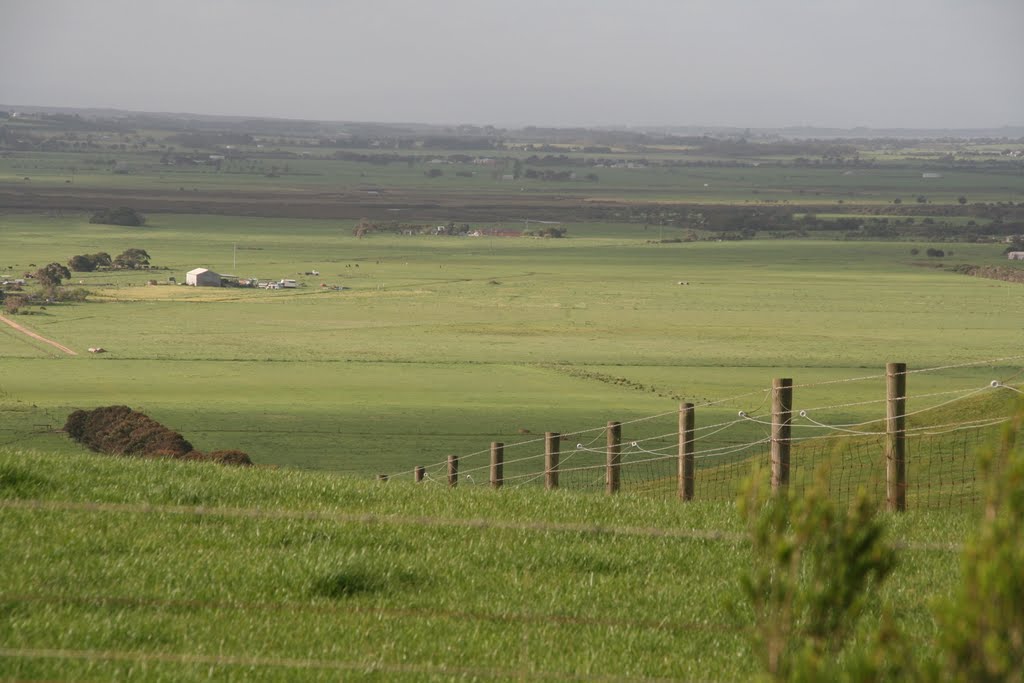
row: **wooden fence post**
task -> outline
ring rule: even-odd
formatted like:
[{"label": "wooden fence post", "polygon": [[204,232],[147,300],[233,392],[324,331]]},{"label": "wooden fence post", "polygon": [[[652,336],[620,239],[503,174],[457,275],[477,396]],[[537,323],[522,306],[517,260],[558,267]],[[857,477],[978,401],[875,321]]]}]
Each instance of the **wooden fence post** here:
[{"label": "wooden fence post", "polygon": [[606,474],[606,493],[611,494],[618,493],[620,488],[621,439],[621,423],[616,421],[611,421],[607,423],[607,451]]},{"label": "wooden fence post", "polygon": [[693,403],[684,403],[680,405],[679,422],[679,452],[678,473],[679,497],[684,501],[691,501],[694,497],[695,473],[694,448],[695,412]]},{"label": "wooden fence post", "polygon": [[490,483],[493,488],[497,489],[503,487],[503,452],[504,444],[501,442],[492,442],[490,448]]},{"label": "wooden fence post", "polygon": [[792,409],[792,379],[786,378],[775,378],[772,385],[771,464],[772,468],[771,479],[772,494],[777,494],[782,489],[788,486],[790,478],[790,448]]},{"label": "wooden fence post", "polygon": [[887,388],[886,447],[887,507],[889,511],[903,512],[906,508],[905,417],[906,405],[906,363],[888,363],[886,369]]},{"label": "wooden fence post", "polygon": [[448,482],[449,487],[456,487],[458,479],[458,457],[453,455],[449,455],[447,460]]},{"label": "wooden fence post", "polygon": [[421,466],[416,466],[414,472],[414,481],[418,483],[422,482],[424,478],[425,474],[425,467]]},{"label": "wooden fence post", "polygon": [[546,489],[550,490],[557,489],[559,485],[559,471],[560,443],[561,437],[560,433],[554,432],[545,432],[545,481]]}]

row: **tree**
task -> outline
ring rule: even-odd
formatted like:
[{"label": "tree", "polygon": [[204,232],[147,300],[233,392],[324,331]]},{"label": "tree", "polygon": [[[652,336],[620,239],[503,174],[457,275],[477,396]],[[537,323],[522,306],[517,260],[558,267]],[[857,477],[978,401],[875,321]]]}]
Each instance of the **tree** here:
[{"label": "tree", "polygon": [[4,311],[9,314],[15,314],[19,313],[20,309],[25,303],[24,297],[18,296],[6,295],[3,300],[4,306]]},{"label": "tree", "polygon": [[61,285],[63,279],[69,279],[71,274],[68,268],[59,263],[53,262],[44,267],[38,269],[35,274],[37,280],[46,290],[51,290]]},{"label": "tree", "polygon": [[114,259],[113,264],[115,267],[123,269],[138,269],[144,265],[148,265],[150,261],[150,257],[144,249],[132,248],[126,250]]},{"label": "tree", "polygon": [[80,272],[91,272],[96,269],[94,262],[86,255],[77,255],[70,258],[67,264],[71,271]]},{"label": "tree", "polygon": [[112,264],[112,260],[109,254],[105,252],[101,252],[94,254],[86,254],[73,256],[68,262],[68,265],[72,271],[79,272],[91,272],[100,267],[110,267]]},{"label": "tree", "polygon": [[129,207],[118,207],[118,208],[102,210],[95,212],[90,218],[90,223],[99,224],[107,224],[127,226],[140,226],[145,224],[146,218],[139,212]]},{"label": "tree", "polygon": [[964,205],[968,202],[966,196],[960,195],[957,200],[959,204]]}]

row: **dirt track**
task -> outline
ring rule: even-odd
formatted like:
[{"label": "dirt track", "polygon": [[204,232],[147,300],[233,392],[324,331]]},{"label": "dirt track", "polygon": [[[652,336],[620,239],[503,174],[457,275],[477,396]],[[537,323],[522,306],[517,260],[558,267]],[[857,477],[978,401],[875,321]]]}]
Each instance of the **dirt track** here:
[{"label": "dirt track", "polygon": [[54,347],[63,352],[70,355],[79,355],[75,351],[59,343],[44,337],[28,329],[4,316],[0,315],[0,322],[4,323],[16,330]]}]

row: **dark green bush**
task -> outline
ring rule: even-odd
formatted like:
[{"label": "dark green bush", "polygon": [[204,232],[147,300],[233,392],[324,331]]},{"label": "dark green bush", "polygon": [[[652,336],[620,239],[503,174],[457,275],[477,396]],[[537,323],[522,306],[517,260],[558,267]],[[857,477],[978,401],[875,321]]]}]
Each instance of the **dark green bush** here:
[{"label": "dark green bush", "polygon": [[122,405],[96,408],[90,411],[78,410],[70,414],[63,429],[69,436],[94,451],[114,455],[151,456],[159,455],[179,458],[194,450],[191,444],[180,434],[171,430],[144,414]]},{"label": "dark green bush", "polygon": [[91,410],[78,410],[71,413],[66,420],[64,431],[74,440],[97,452],[113,455],[166,458],[214,462],[225,465],[249,466],[253,464],[248,455],[240,450],[219,450],[208,453],[199,452],[180,434],[166,427],[142,413],[123,405],[102,407]]}]

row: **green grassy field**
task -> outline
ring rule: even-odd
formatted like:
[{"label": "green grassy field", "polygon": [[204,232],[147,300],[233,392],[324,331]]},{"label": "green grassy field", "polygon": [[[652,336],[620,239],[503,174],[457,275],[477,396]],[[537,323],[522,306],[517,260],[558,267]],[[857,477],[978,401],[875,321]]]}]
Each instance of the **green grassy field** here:
[{"label": "green grassy field", "polygon": [[[332,159],[297,158],[226,162],[220,171],[210,166],[162,166],[159,152],[110,151],[87,154],[63,152],[11,152],[0,159],[0,182],[20,186],[28,192],[35,187],[171,190],[186,193],[197,189],[228,192],[295,191],[337,192],[364,189],[419,190],[464,198],[483,191],[526,196],[557,195],[639,201],[681,201],[711,204],[736,204],[765,202],[812,203],[837,203],[867,205],[889,204],[897,197],[908,203],[921,194],[933,203],[956,205],[958,197],[965,196],[972,202],[1020,201],[1024,196],[1024,177],[1018,171],[943,170],[938,178],[924,178],[921,171],[931,169],[927,161],[893,166],[882,163],[870,169],[821,168],[761,163],[755,158],[742,160],[743,166],[714,167],[720,160],[706,159],[710,166],[673,167],[669,166],[607,167],[542,165],[537,169],[577,173],[576,179],[553,181],[527,178],[505,179],[513,171],[509,164],[487,167],[469,163],[430,164],[428,160],[448,153],[426,154],[413,166],[400,161],[382,165]],[[611,155],[611,161],[624,163],[635,160],[638,155]],[[113,174],[111,160],[125,165],[131,172]],[[442,171],[441,177],[427,178],[424,173],[431,169]],[[584,179],[592,172],[598,176],[597,182]],[[478,152],[483,156],[494,155],[494,150]]]},{"label": "green grassy field", "polygon": [[[241,447],[258,462],[364,474],[402,470],[485,448],[491,440],[513,443],[546,431],[571,432],[673,411],[680,400],[723,403],[702,410],[698,421],[709,425],[764,406],[764,390],[775,376],[792,376],[799,385],[878,375],[887,361],[902,360],[919,369],[1016,356],[1024,339],[1012,311],[1021,305],[1019,285],[956,275],[910,255],[911,244],[767,241],[650,245],[639,226],[571,225],[569,240],[354,236],[344,222],[155,215],[144,229],[91,225],[79,218],[8,215],[0,219],[0,252],[10,275],[76,254],[144,247],[163,270],[74,274],[72,280],[95,293],[87,304],[53,304],[17,321],[80,352],[75,358],[0,326],[0,386],[5,413],[0,442],[77,453],[53,428],[73,409],[125,402],[180,430],[201,449]],[[911,394],[974,389],[1015,374],[1019,360],[915,375]],[[196,266],[262,278],[296,277],[307,286],[294,290],[200,289],[166,284]],[[796,394],[801,406],[828,406],[884,398],[884,379],[804,388]],[[955,262],[1002,263],[998,245],[958,245]],[[627,439],[646,438],[674,430],[672,416],[628,428]],[[878,405],[832,410],[833,421],[872,419]],[[759,427],[741,428],[730,437],[757,437]],[[94,345],[110,351],[101,357],[81,352]],[[325,290],[320,283],[349,287],[342,291]],[[298,275],[316,269],[321,277]]]},{"label": "green grassy field", "polygon": [[[125,677],[174,681],[204,678],[262,680],[411,680],[562,678],[633,680],[749,680],[757,669],[745,632],[751,616],[738,598],[738,581],[751,559],[732,505],[690,504],[626,495],[611,498],[532,490],[487,491],[393,482],[382,484],[320,474],[78,455],[62,456],[0,448],[0,587],[0,677],[18,679],[106,680]],[[972,514],[911,513],[887,519],[891,540],[903,544],[895,574],[874,598],[861,630],[871,627],[883,602],[899,603],[898,622],[918,656],[928,657],[934,646],[933,599],[950,593],[958,579],[958,546],[973,523]]]},{"label": "green grassy field", "polygon": [[[1006,266],[1003,243],[940,243],[946,258],[927,258],[928,242],[842,241],[837,230],[798,240],[758,239],[669,243],[681,229],[623,222],[661,202],[676,213],[700,203],[778,207],[834,219],[886,211],[893,222],[925,195],[916,224],[932,218],[948,233],[1018,216],[1007,203],[1024,199],[1024,178],[1008,160],[972,169],[951,166],[956,144],[933,142],[891,150],[864,146],[875,167],[799,163],[785,157],[704,158],[676,149],[645,153],[662,161],[697,161],[706,165],[612,168],[537,166],[578,172],[574,180],[501,179],[530,152],[502,150],[499,166],[428,163],[451,152],[416,149],[413,163],[375,164],[307,157],[271,158],[272,149],[329,154],[292,135],[214,166],[159,163],[168,130],[129,136],[94,132],[76,153],[5,148],[0,156],[0,193],[11,206],[36,206],[36,213],[0,212],[0,279],[11,279],[78,254],[146,249],[154,269],[73,274],[68,286],[89,289],[88,302],[35,305],[11,319],[78,352],[73,357],[0,323],[0,680],[89,680],[749,680],[759,672],[738,585],[753,558],[733,501],[753,462],[767,463],[771,379],[792,377],[795,386],[791,490],[802,492],[815,465],[830,462],[829,495],[842,506],[863,486],[877,503],[885,499],[885,363],[908,363],[907,513],[884,518],[900,559],[837,666],[864,649],[886,603],[921,660],[936,652],[935,600],[952,593],[960,577],[960,547],[977,520],[980,487],[977,455],[1023,388],[1022,286],[958,274],[955,265]],[[242,449],[262,468],[233,469],[199,463],[105,457],[89,453],[60,431],[70,411],[124,403],[182,433],[198,450]],[[355,221],[165,213],[172,210],[357,217],[364,203],[382,216],[394,195],[397,220],[517,230],[549,209],[606,220],[566,223],[568,239],[353,236]],[[675,500],[678,406],[697,403],[696,502]],[[181,287],[195,266],[262,280],[297,279],[295,290]],[[57,208],[129,203],[145,201],[149,222],[141,229],[89,224],[87,214]],[[623,421],[622,494],[603,496],[606,422]],[[543,434],[561,432],[561,489],[543,491]],[[487,487],[487,446],[505,442],[505,487]],[[458,488],[444,485],[446,456],[460,455]],[[51,123],[18,121],[10,124],[49,134]],[[411,483],[415,465],[429,466],[424,484]],[[607,156],[622,163],[636,156],[620,148]]]}]

